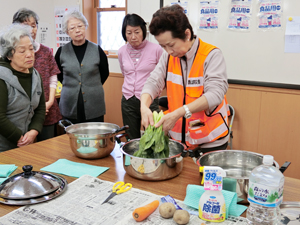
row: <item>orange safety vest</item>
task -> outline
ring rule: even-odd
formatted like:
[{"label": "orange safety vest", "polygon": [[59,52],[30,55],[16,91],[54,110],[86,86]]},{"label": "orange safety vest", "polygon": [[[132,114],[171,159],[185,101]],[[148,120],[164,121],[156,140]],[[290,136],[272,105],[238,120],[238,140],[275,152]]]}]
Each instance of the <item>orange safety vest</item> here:
[{"label": "orange safety vest", "polygon": [[[204,63],[208,54],[217,47],[204,42],[199,39],[200,45],[195,56],[195,58],[188,77],[186,87],[184,87],[181,66],[180,58],[170,56],[168,61],[167,70],[167,80],[166,80],[168,104],[169,109],[168,112],[171,112],[183,106],[183,104],[188,104],[199,98],[203,93],[203,86],[204,80],[203,75]],[[208,115],[203,111],[197,112],[192,114],[191,118],[186,119],[185,134],[185,143],[189,146],[212,142],[225,137],[229,134],[228,121],[229,109],[225,95],[222,103],[219,105]],[[182,126],[184,118],[180,118],[176,123],[173,129],[168,132],[172,138],[178,141],[182,141]]]}]

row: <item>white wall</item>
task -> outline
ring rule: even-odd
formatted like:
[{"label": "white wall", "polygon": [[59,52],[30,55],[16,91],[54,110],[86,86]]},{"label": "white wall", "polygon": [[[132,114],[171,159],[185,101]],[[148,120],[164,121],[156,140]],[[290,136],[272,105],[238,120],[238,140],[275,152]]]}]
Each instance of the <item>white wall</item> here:
[{"label": "white wall", "polygon": [[12,23],[12,18],[16,11],[23,7],[30,9],[37,13],[40,19],[39,23],[45,23],[49,24],[51,34],[49,38],[50,38],[48,47],[52,48],[56,51],[55,44],[55,29],[54,10],[55,6],[63,7],[70,6],[75,6],[79,5],[80,10],[82,10],[82,0],[25,0],[27,1],[21,0],[0,0],[0,5],[1,9],[0,14],[0,28]]},{"label": "white wall", "polygon": [[[196,34],[204,41],[217,46],[222,50],[227,65],[228,79],[232,79],[242,81],[248,81],[268,83],[300,85],[300,53],[284,53],[285,39],[285,30],[288,17],[300,16],[300,0],[284,0],[283,3],[282,29],[263,32],[257,28],[258,1],[253,1],[252,6],[252,13],[249,32],[238,32],[227,29],[231,0],[220,0],[219,27],[218,31],[213,32],[198,30],[198,9],[200,0],[188,0],[189,20]],[[164,0],[164,5],[169,5],[172,0]]]}]

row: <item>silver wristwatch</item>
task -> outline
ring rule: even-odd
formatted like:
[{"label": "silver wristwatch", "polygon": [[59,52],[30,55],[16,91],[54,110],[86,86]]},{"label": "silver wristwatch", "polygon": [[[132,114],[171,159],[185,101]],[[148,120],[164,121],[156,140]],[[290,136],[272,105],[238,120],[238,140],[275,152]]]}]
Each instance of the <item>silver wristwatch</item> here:
[{"label": "silver wristwatch", "polygon": [[192,115],[192,114],[187,106],[188,105],[183,105],[184,108],[186,113],[185,113],[184,117],[187,119],[191,117]]}]

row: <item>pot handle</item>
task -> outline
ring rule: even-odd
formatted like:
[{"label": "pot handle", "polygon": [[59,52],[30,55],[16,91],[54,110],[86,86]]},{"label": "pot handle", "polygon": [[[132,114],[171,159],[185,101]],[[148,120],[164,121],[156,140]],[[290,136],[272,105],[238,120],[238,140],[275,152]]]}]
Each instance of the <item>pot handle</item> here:
[{"label": "pot handle", "polygon": [[74,124],[70,121],[66,119],[63,119],[59,121],[58,124],[60,126],[64,128],[65,130],[66,126],[65,127],[63,123],[67,123],[68,125],[69,126]]},{"label": "pot handle", "polygon": [[[121,133],[123,134],[119,134],[115,136],[115,138],[120,147],[124,146],[123,145],[123,144],[120,139],[123,137],[128,137],[130,136],[126,133]],[[127,142],[127,139],[126,140]]]},{"label": "pot handle", "polygon": [[198,159],[204,154],[201,149],[200,147],[196,147],[196,148],[192,150],[190,148],[188,151],[189,157],[191,157],[196,165],[198,165],[197,162]]},{"label": "pot handle", "polygon": [[188,153],[188,150],[183,150],[180,156],[175,158],[176,163],[178,163],[182,161],[184,157],[186,157]]},{"label": "pot handle", "polygon": [[286,161],[279,169],[283,174],[284,172],[291,163],[292,162]]},{"label": "pot handle", "polygon": [[122,127],[118,129],[116,129],[115,132],[114,130],[112,134],[116,134],[120,132],[128,129],[129,127],[130,126],[126,125]]}]

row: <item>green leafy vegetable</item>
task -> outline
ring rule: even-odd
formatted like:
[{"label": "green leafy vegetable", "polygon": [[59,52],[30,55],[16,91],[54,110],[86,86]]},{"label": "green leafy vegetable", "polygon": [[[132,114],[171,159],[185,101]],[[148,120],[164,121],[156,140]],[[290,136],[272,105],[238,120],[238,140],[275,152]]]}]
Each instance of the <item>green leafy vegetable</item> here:
[{"label": "green leafy vegetable", "polygon": [[[169,140],[168,136],[164,135],[164,133],[162,129],[162,125],[157,128],[153,127],[155,126],[149,125],[145,131],[143,136],[141,137],[139,145],[139,150],[134,153],[134,157],[135,156],[143,158],[168,158],[169,156]],[[162,111],[161,110],[159,114],[155,111],[153,112],[153,116],[154,124],[155,124],[160,121],[160,120],[164,115]]]}]

